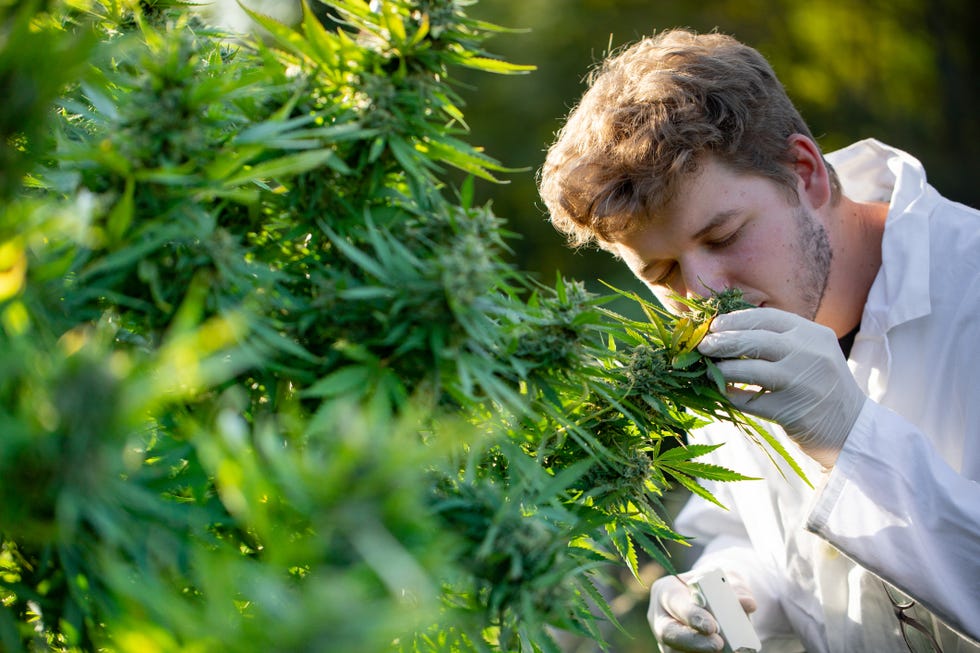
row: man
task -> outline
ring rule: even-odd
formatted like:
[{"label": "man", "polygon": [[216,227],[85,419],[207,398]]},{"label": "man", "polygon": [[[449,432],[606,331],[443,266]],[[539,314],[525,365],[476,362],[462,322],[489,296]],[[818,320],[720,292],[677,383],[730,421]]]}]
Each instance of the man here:
[{"label": "man", "polygon": [[[693,497],[674,525],[705,548],[694,568],[720,567],[731,577],[767,651],[980,651],[980,381],[980,213],[944,199],[927,183],[922,166],[911,156],[870,139],[825,157],[763,56],[727,36],[675,30],[644,40],[606,61],[549,150],[539,188],[555,226],[575,245],[594,243],[623,260],[667,307],[676,307],[671,295],[700,295],[735,286],[757,307],[718,317],[698,349],[718,362],[736,406],[763,419],[807,472],[812,488],[789,473],[783,479],[765,453],[728,425],[713,424],[690,435],[695,442],[725,442],[711,461],[766,480],[709,485],[729,511]],[[651,588],[650,624],[663,650],[720,651],[723,645],[714,618],[695,603],[682,575],[660,578]]]}]

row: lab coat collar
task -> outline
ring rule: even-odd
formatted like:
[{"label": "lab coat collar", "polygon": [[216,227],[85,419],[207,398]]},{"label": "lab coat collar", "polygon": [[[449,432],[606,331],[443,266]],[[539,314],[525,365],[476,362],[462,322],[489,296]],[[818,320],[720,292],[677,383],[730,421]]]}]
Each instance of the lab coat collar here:
[{"label": "lab coat collar", "polygon": [[845,196],[858,201],[889,201],[889,209],[882,242],[882,265],[869,293],[862,322],[862,329],[867,337],[883,336],[892,327],[931,313],[931,304],[929,290],[929,216],[941,197],[927,182],[923,165],[911,155],[873,139],[865,139],[826,156],[839,174]]},{"label": "lab coat collar", "polygon": [[882,263],[868,295],[862,317],[860,330],[854,341],[848,364],[857,382],[874,401],[881,401],[888,389],[891,367],[891,349],[887,332],[905,322],[927,315],[931,312],[929,260],[929,216],[941,197],[927,183],[923,166],[910,155],[870,138],[826,156],[839,174],[845,196],[858,201],[888,201],[889,205],[881,247]]}]

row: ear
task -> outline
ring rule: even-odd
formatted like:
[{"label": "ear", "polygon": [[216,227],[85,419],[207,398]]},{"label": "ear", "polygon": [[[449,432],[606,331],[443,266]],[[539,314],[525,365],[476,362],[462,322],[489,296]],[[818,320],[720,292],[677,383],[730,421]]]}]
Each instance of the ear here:
[{"label": "ear", "polygon": [[829,173],[825,162],[819,148],[813,140],[806,136],[797,133],[791,135],[788,140],[788,154],[791,167],[798,180],[798,190],[801,200],[806,197],[814,209],[818,209],[831,200],[831,187]]}]

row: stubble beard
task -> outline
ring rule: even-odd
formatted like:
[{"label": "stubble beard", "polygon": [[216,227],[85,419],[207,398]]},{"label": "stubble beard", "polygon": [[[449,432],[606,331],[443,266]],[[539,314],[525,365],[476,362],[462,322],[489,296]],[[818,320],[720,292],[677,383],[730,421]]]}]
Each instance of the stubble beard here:
[{"label": "stubble beard", "polygon": [[822,303],[828,283],[832,255],[832,251],[826,230],[812,214],[801,206],[796,213],[799,235],[798,245],[801,251],[803,266],[798,277],[803,305],[801,315],[813,321]]}]

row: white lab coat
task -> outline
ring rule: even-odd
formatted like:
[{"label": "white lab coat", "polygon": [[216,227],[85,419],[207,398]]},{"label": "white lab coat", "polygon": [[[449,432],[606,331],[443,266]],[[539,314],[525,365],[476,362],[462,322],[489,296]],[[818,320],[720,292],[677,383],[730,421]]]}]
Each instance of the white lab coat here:
[{"label": "white lab coat", "polygon": [[675,528],[706,547],[694,567],[719,566],[739,571],[747,578],[760,607],[752,619],[765,643],[763,651],[868,652],[908,651],[880,579],[886,580],[918,601],[915,615],[936,629],[946,651],[980,651],[980,533],[980,212],[942,198],[927,182],[921,164],[911,156],[868,139],[829,156],[850,199],[891,202],[882,244],[882,265],[870,292],[848,363],[868,398],[834,468],[827,473],[788,440],[779,426],[768,425],[806,471],[815,488],[809,488],[788,470],[782,479],[770,459],[728,424],[713,424],[692,433],[692,442],[727,443],[705,459],[765,480],[705,484],[731,510],[725,511],[694,496],[675,521]]}]

